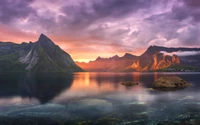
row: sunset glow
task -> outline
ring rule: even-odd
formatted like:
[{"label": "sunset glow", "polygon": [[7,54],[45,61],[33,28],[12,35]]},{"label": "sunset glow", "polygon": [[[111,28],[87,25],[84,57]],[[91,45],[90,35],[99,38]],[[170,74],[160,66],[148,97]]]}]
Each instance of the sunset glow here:
[{"label": "sunset glow", "polygon": [[0,115],[0,125],[14,124],[21,125],[51,125],[119,125],[200,125],[200,76],[200,0],[0,0]]},{"label": "sunset glow", "polygon": [[110,57],[116,55],[122,56],[126,53],[130,53],[134,55],[141,55],[147,47],[151,45],[160,45],[168,47],[186,46],[189,47],[199,46],[200,36],[200,26],[199,22],[200,12],[199,8],[200,4],[199,0],[150,0],[146,1],[142,0],[113,0],[109,1],[105,0],[68,0],[67,2],[63,0],[51,1],[53,0],[29,0],[23,1],[9,0],[2,0],[0,6],[0,11],[2,12],[0,15],[0,41],[4,42],[9,41],[17,43],[26,42],[30,41],[35,42],[41,33],[45,34],[64,50],[70,54],[75,61],[86,62],[91,60],[95,60],[98,56],[103,57]]}]

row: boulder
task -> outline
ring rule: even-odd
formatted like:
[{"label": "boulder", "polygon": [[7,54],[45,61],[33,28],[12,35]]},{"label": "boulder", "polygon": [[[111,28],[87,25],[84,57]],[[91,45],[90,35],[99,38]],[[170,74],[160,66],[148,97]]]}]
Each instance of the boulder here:
[{"label": "boulder", "polygon": [[154,81],[153,86],[153,88],[183,88],[193,85],[184,80],[179,77],[175,76],[169,76],[171,77],[166,76],[168,77],[161,77]]}]

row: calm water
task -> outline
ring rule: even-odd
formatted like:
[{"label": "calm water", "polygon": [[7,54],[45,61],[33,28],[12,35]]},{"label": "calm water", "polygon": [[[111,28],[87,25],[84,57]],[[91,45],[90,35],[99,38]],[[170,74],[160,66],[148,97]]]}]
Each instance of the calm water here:
[{"label": "calm water", "polygon": [[[161,124],[172,125],[200,125],[200,73],[77,73],[73,74],[57,73],[40,74],[22,73],[0,73],[0,124],[44,124],[89,125],[157,125]],[[162,91],[154,90],[151,88],[154,80],[162,76],[172,76],[174,75],[178,76],[193,84],[193,86],[185,89],[173,91]],[[119,84],[124,81],[138,81],[140,85],[128,87]]]}]

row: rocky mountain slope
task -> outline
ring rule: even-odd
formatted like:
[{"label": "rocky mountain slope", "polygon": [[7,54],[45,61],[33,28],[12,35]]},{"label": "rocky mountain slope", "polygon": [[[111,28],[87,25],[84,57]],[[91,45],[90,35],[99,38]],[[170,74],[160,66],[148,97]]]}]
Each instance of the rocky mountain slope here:
[{"label": "rocky mountain slope", "polygon": [[126,68],[130,70],[143,71],[157,70],[160,69],[167,68],[173,65],[180,64],[181,64],[181,60],[177,55],[173,54],[172,56],[162,53],[162,51],[172,52],[174,51],[167,48],[154,46],[150,46],[139,58],[129,67]]},{"label": "rocky mountain slope", "polygon": [[132,55],[128,53],[127,53],[122,57],[120,57],[116,55],[112,57],[108,58],[103,58],[99,57],[95,60],[93,61],[88,62],[90,63],[80,62],[76,62],[77,66],[78,65],[86,71],[120,71],[124,70],[124,69],[132,64],[133,64],[134,60],[137,59],[137,56]]},{"label": "rocky mountain slope", "polygon": [[155,54],[151,57],[141,57],[136,60],[131,66],[126,69],[130,69],[128,70],[132,69],[138,71],[143,71],[156,70],[170,67],[171,65],[180,64],[181,62],[180,58],[178,56],[174,55],[173,56],[165,55],[162,53],[157,53]]},{"label": "rocky mountain slope", "polygon": [[135,56],[130,54],[126,54],[122,57],[115,56],[110,58],[102,58],[98,57],[95,61],[91,61],[88,63],[81,63],[77,62],[75,63],[84,69],[84,70],[89,71],[199,71],[200,63],[200,48],[170,48],[159,46],[151,46],[140,56]]},{"label": "rocky mountain slope", "polygon": [[27,43],[17,44],[9,42],[0,42],[0,71],[6,72],[13,71],[25,71],[46,72],[52,72],[56,71],[58,72],[62,71],[65,72],[72,72],[83,71],[80,67],[76,65],[70,55],[64,51],[58,46],[53,43],[50,39],[43,34],[41,34],[37,42],[33,43],[31,42]]}]

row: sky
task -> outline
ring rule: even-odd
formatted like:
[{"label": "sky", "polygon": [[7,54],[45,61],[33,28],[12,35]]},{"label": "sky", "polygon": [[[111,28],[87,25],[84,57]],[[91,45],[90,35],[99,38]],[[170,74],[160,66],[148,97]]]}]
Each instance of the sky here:
[{"label": "sky", "polygon": [[0,0],[0,41],[4,42],[9,41],[17,43],[33,41],[31,42],[36,42],[41,32],[47,36],[64,50],[70,54],[75,61],[87,61],[96,59],[98,56],[105,57],[110,57],[116,55],[122,56],[126,53],[130,53],[136,55],[140,55],[151,45],[159,45],[169,47],[200,47],[200,0]]}]

